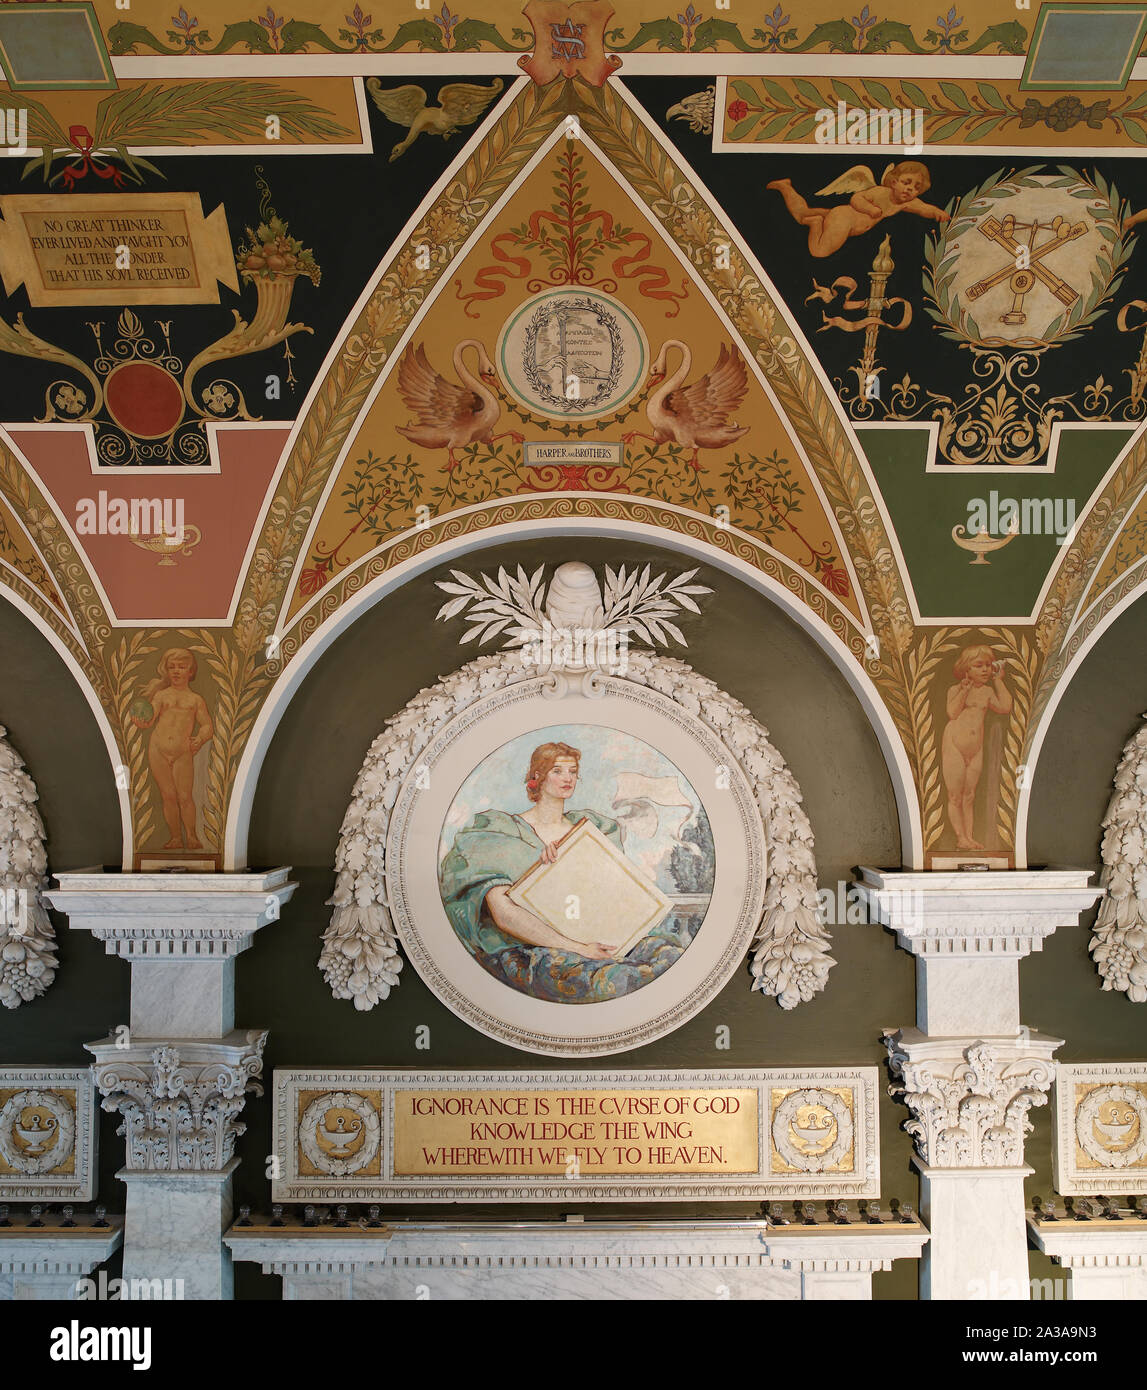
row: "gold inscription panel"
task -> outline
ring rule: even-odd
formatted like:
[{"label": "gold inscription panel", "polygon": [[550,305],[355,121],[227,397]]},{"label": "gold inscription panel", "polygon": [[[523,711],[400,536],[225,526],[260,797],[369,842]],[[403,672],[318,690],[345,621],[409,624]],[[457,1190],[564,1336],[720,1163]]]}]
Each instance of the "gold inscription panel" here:
[{"label": "gold inscription panel", "polygon": [[878,1073],[869,1067],[833,1069],[560,1070],[280,1069],[274,1075],[275,1152],[284,1159],[271,1187],[275,1201],[617,1201],[758,1200],[764,1197],[871,1197],[880,1193],[876,1124]]},{"label": "gold inscription panel", "polygon": [[394,1097],[394,1171],[397,1176],[458,1175],[583,1176],[604,1175],[756,1173],[760,1163],[757,1089],[721,1089],[643,1090],[581,1089],[577,1090],[396,1090]]},{"label": "gold inscription panel", "polygon": [[219,303],[217,279],[237,291],[238,281],[223,207],[204,218],[198,193],[171,193],[130,195],[7,195],[0,197],[0,270],[7,295],[24,282],[32,306]]}]

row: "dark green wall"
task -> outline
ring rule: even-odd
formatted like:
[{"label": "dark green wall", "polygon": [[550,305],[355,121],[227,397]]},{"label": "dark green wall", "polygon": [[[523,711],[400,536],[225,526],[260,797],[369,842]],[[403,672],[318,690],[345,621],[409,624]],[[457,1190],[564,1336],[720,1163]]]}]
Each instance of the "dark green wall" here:
[{"label": "dark green wall", "polygon": [[[121,819],[112,766],[95,717],[64,662],[36,627],[7,601],[0,601],[0,722],[36,784],[46,835],[50,871],[105,865],[117,867],[122,863]],[[52,913],[58,944],[59,971],[47,995],[16,1010],[0,1009],[0,1064],[83,1066],[92,1061],[83,1044],[106,1036],[129,1020],[129,970],[86,931],[68,931],[65,917]],[[115,1136],[118,1117],[101,1114],[98,1198],[115,1211],[123,1208],[123,1187],[113,1176],[122,1163],[122,1140]]]},{"label": "dark green wall", "polygon": [[[271,1027],[267,1067],[293,1065],[575,1068],[578,1062],[536,1057],[481,1036],[451,1014],[408,967],[392,997],[367,1014],[333,1000],[316,967],[338,832],[362,758],[387,719],[421,689],[471,658],[473,649],[458,647],[466,622],[436,623],[434,615],[446,598],[432,581],[448,576],[446,566],[419,577],[369,611],[328,650],[295,695],[268,750],[253,809],[248,861],[253,865],[291,864],[301,887],[278,925],[260,932],[253,949],[239,958],[238,1020]],[[686,659],[753,710],[797,777],[814,830],[821,886],[851,881],[855,864],[898,865],[900,840],[893,791],[875,736],[846,681],[810,638],[769,600],[723,572],[703,569],[695,581],[712,587],[701,619],[685,617]],[[879,926],[842,926],[834,933],[835,966],[825,994],[789,1013],[750,989],[748,968],[740,969],[716,1001],[683,1027],[647,1047],[581,1064],[593,1068],[882,1064],[881,1029],[914,1021],[913,962]],[[533,568],[579,558],[596,567],[643,562],[676,574],[694,564],[667,549],[570,538],[527,542],[472,553],[452,567],[493,574],[501,564]],[[903,1115],[884,1095],[881,1074],[884,1193],[916,1204],[917,1182],[908,1168],[909,1142],[898,1126]],[[266,1204],[268,1187],[261,1177],[270,1142],[268,1106],[249,1108],[240,1185],[252,1204]],[[902,1297],[914,1295],[915,1271],[908,1265],[876,1280]],[[415,1051],[415,1027],[430,1025],[431,1051]],[[731,1030],[731,1049],[716,1051],[716,1028],[725,1023]],[[707,1211],[749,1215],[754,1207],[724,1204]],[[691,1208],[667,1203],[663,1212],[682,1214]]]},{"label": "dark green wall", "polygon": [[[279,923],[265,929],[238,962],[237,1021],[271,1029],[265,1074],[287,1065],[547,1068],[578,1064],[532,1057],[475,1034],[440,1004],[410,969],[390,999],[365,1015],[332,998],[316,968],[339,825],[366,748],[385,723],[412,695],[469,658],[457,641],[464,623],[436,624],[438,570],[416,579],[369,611],[327,651],[292,700],[267,753],[253,809],[249,859],[253,865],[291,864],[301,887]],[[703,570],[698,579],[714,588],[702,618],[685,621],[689,661],[748,705],[768,729],[802,787],[813,827],[821,886],[851,881],[856,864],[897,865],[900,840],[892,790],[874,735],[842,676],[808,636],[767,599],[721,571]],[[742,969],[711,1006],[668,1038],[605,1062],[617,1066],[880,1065],[883,1193],[916,1203],[903,1110],[885,1097],[881,1030],[914,1021],[913,962],[880,927],[841,926],[834,931],[835,967],[824,995],[788,1014],[750,990]],[[93,715],[55,651],[20,613],[0,601],[0,720],[38,783],[52,869],[120,863],[119,813],[111,767]],[[1029,836],[1030,862],[1098,867],[1099,828],[1119,753],[1147,706],[1147,604],[1130,608],[1090,653],[1056,713],[1036,771]],[[1020,967],[1024,1022],[1067,1040],[1059,1055],[1067,1061],[1147,1056],[1147,1011],[1101,989],[1086,950],[1091,913],[1079,929],[1062,929]],[[128,1018],[128,968],[83,932],[70,932],[58,919],[61,971],[47,998],[0,1015],[0,1061],[83,1066],[84,1045]],[[578,558],[594,564],[646,561],[675,573],[693,565],[667,550],[603,541],[562,539],[477,551],[455,565],[470,572]],[[265,1209],[270,1190],[263,1176],[271,1147],[269,1098],[248,1105],[237,1197]],[[122,1210],[116,1116],[101,1122],[100,1199]],[[1050,1111],[1032,1111],[1030,1192],[1050,1188]],[[873,1282],[878,1297],[914,1297],[915,1268],[904,1261]],[[237,1269],[240,1294],[276,1298],[279,1282],[244,1264]],[[415,1051],[414,1029],[430,1024],[432,1050]],[[718,1024],[731,1028],[731,1050],[713,1047]],[[1033,1257],[1033,1274],[1056,1275],[1041,1257]],[[739,1213],[748,1209],[725,1204],[707,1211]]]}]

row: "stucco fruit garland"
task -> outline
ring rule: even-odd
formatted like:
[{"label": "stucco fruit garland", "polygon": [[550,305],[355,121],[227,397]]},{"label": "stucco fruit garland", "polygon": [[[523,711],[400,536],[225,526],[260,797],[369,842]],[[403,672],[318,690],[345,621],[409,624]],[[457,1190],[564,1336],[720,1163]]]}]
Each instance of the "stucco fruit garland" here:
[{"label": "stucco fruit garland", "polygon": [[[386,904],[385,843],[391,813],[404,778],[439,729],[482,695],[537,674],[511,653],[480,657],[415,696],[372,743],[355,784],[336,852],[336,887],[329,903],[335,909],[324,935],[319,967],[336,998],[353,1000],[357,1010],[370,1010],[398,984],[402,965],[396,933]],[[818,918],[813,832],[802,806],[801,790],[761,724],[738,702],[681,660],[631,648],[625,677],[669,696],[718,735],[753,787],[769,850],[766,897],[751,956],[752,987],[790,1009],[823,989],[834,960],[828,953],[829,937]]]}]

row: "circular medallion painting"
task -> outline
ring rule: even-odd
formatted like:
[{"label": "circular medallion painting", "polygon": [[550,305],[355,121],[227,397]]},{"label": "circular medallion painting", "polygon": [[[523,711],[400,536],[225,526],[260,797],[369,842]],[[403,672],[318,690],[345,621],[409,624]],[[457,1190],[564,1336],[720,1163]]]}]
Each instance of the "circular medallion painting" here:
[{"label": "circular medallion painting", "polygon": [[503,326],[498,343],[499,372],[507,387],[528,410],[554,419],[595,418],[620,408],[638,391],[646,374],[649,355],[644,333],[636,319],[617,301],[597,291],[564,289],[546,291],[520,305]]},{"label": "circular medallion painting", "polygon": [[678,1027],[714,997],[745,958],[763,911],[768,852],[753,789],[715,732],[659,691],[620,678],[602,677],[595,695],[557,694],[547,678],[527,679],[477,697],[422,745],[397,792],[386,841],[388,908],[411,966],[451,1011],[490,1037],[533,1052],[564,1056],[604,1055],[640,1046]]},{"label": "circular medallion painting", "polygon": [[714,882],[714,843],[709,821],[697,792],[671,759],[633,735],[598,725],[566,724],[533,730],[504,744],[482,760],[461,785],[447,812],[438,847],[438,875],[443,904],[458,939],[487,973],[533,998],[584,1005],[623,996],[647,985],[676,963],[691,945],[707,913]]}]

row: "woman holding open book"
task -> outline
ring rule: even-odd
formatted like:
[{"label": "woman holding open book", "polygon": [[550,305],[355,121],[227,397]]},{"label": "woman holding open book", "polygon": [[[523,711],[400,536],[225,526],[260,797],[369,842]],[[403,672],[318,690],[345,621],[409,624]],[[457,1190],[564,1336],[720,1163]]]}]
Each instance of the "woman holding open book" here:
[{"label": "woman holding open book", "polygon": [[581,751],[563,742],[548,742],[535,748],[524,783],[530,808],[518,814],[491,809],[479,812],[458,833],[440,868],[441,896],[456,933],[481,966],[513,987],[539,998],[571,1003],[596,1002],[624,995],[653,979],[678,958],[693,936],[674,912],[623,954],[609,942],[575,939],[510,897],[516,884],[539,865],[556,863],[563,840],[586,820],[620,853],[625,854],[619,822],[590,809],[566,810],[578,782]]}]

